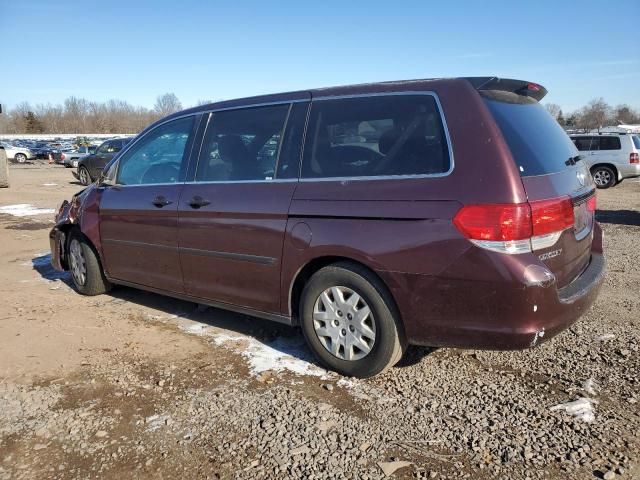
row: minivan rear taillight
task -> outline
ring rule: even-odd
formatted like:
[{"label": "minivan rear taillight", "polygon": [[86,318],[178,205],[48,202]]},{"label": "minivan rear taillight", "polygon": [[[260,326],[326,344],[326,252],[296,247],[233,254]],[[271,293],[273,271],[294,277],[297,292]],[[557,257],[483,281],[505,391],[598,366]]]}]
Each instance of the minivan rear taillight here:
[{"label": "minivan rear taillight", "polygon": [[453,220],[454,224],[462,234],[478,246],[491,250],[506,253],[523,253],[551,246],[556,243],[562,232],[574,225],[574,212],[571,198],[567,196],[554,199],[515,204],[499,204],[467,205],[457,212]]},{"label": "minivan rear taillight", "polygon": [[637,153],[635,152],[630,154],[630,163],[633,164],[639,164],[640,162],[640,155]]},{"label": "minivan rear taillight", "polygon": [[64,154],[65,153],[61,153],[61,160],[64,160],[66,158]]}]

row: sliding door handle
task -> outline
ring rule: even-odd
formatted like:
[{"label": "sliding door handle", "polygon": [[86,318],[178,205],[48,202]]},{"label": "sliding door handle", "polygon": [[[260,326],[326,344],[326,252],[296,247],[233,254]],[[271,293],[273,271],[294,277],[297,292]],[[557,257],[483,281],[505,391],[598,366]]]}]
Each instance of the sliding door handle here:
[{"label": "sliding door handle", "polygon": [[152,202],[152,204],[158,208],[162,208],[174,202],[168,200],[163,196],[157,196]]},{"label": "sliding door handle", "polygon": [[189,203],[189,206],[194,209],[198,209],[205,206],[209,205],[211,202],[202,198],[202,197],[198,196],[194,196]]}]

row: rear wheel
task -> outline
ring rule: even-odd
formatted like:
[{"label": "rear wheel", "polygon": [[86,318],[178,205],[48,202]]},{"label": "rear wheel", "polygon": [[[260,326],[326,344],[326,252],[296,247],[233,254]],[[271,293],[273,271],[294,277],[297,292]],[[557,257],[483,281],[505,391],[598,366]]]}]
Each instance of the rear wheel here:
[{"label": "rear wheel", "polygon": [[90,184],[91,182],[91,178],[88,171],[85,167],[80,167],[79,170],[78,175],[79,173],[79,179],[82,184],[86,186]]},{"label": "rear wheel", "polygon": [[26,155],[21,153],[16,153],[14,159],[17,163],[25,163],[27,159]]},{"label": "rear wheel", "polygon": [[592,174],[594,182],[598,188],[603,189],[609,188],[615,185],[617,181],[615,171],[611,168],[607,166],[597,166],[592,170]]},{"label": "rear wheel", "polygon": [[68,262],[73,282],[76,288],[81,294],[91,296],[105,293],[110,290],[112,286],[105,276],[97,255],[93,248],[82,234],[76,231],[72,233],[69,243],[68,252]]},{"label": "rear wheel", "polygon": [[373,376],[384,371],[399,361],[404,351],[404,341],[397,312],[392,298],[382,283],[366,269],[356,264],[345,262],[328,266],[315,273],[308,282],[303,290],[300,305],[300,316],[303,333],[310,347],[322,364],[344,375],[364,378]]}]

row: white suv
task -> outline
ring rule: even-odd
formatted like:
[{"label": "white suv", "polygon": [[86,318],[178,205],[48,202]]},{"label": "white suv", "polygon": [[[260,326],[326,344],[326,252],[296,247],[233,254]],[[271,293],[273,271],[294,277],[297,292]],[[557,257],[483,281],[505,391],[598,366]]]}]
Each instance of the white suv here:
[{"label": "white suv", "polygon": [[35,159],[36,157],[32,151],[27,148],[15,146],[8,143],[1,142],[5,150],[7,158],[12,159],[18,163],[25,163],[29,159]]},{"label": "white suv", "polygon": [[608,188],[614,186],[626,178],[640,177],[640,136],[632,134],[603,133],[601,134],[579,134],[571,135],[572,140],[583,156],[583,160],[589,167],[595,183],[598,188]]}]

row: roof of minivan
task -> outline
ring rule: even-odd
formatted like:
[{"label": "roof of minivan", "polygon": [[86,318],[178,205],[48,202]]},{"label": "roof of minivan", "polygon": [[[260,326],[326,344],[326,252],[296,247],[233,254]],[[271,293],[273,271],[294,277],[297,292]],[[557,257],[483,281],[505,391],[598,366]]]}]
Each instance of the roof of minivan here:
[{"label": "roof of minivan", "polygon": [[158,121],[165,121],[171,118],[199,112],[212,110],[299,100],[310,100],[314,98],[400,91],[426,91],[436,88],[438,84],[456,82],[468,82],[477,90],[490,89],[516,91],[532,86],[536,89],[529,95],[539,100],[548,92],[545,88],[537,84],[520,80],[507,79],[491,76],[485,77],[460,77],[405,80],[368,83],[302,90],[256,96],[227,100],[201,105],[177,112]]}]

